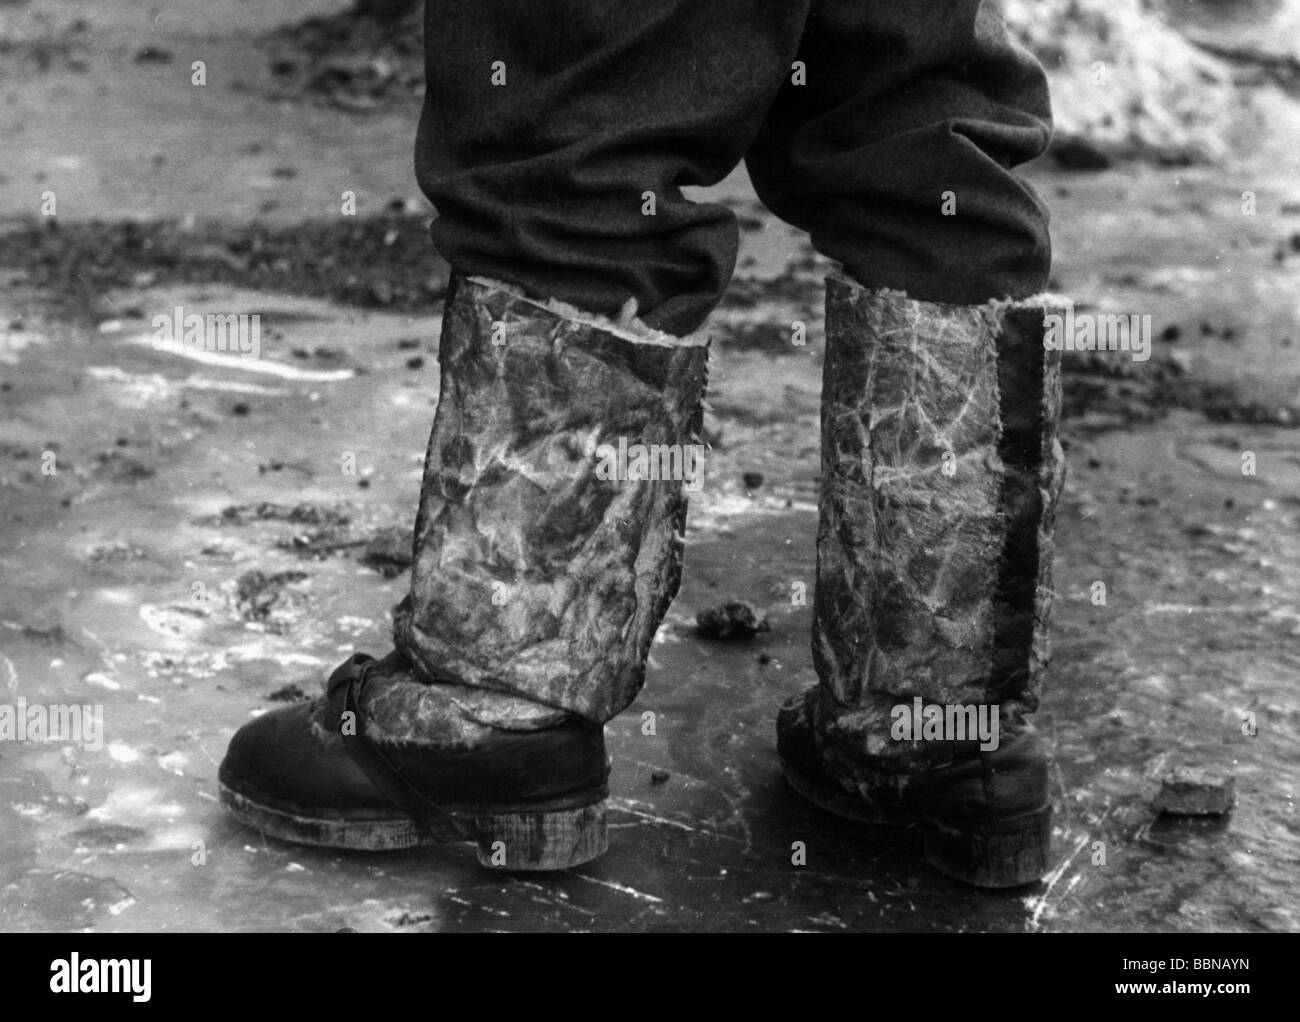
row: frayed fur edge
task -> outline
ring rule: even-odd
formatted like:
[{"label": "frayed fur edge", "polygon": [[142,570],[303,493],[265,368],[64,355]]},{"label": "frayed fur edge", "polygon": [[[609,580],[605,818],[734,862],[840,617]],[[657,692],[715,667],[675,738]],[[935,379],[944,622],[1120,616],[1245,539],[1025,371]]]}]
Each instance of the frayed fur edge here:
[{"label": "frayed fur edge", "polygon": [[1065,309],[1075,306],[1075,300],[1070,296],[1049,292],[1044,292],[1022,299],[993,299],[975,306],[958,303],[931,302],[910,297],[905,291],[887,288],[874,289],[866,287],[844,273],[837,272],[826,276],[827,283],[833,282],[844,285],[864,295],[882,299],[911,302],[920,305],[944,306],[958,308],[986,308],[996,314],[1004,314],[1007,310],[1030,309]]},{"label": "frayed fur edge", "polygon": [[701,330],[684,337],[680,337],[653,329],[634,316],[624,321],[616,321],[597,313],[586,311],[557,299],[537,300],[527,295],[522,289],[504,282],[480,276],[467,276],[466,280],[477,285],[507,292],[519,300],[577,323],[595,328],[634,343],[649,344],[666,347],[707,347],[710,339],[707,330]]}]

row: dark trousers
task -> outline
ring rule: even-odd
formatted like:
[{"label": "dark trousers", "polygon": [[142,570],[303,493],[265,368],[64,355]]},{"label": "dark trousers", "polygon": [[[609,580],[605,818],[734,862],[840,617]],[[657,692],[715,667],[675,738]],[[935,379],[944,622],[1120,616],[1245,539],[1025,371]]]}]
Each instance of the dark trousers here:
[{"label": "dark trousers", "polygon": [[1051,130],[1045,74],[1032,56],[1010,40],[996,0],[426,0],[427,93],[417,140],[416,169],[421,187],[438,209],[432,239],[454,270],[513,283],[537,299],[553,297],[612,316],[633,296],[643,321],[680,335],[696,329],[717,304],[734,268],[739,232],[733,212],[721,205],[688,202],[680,187],[716,184],[744,158],[760,199],[780,218],[808,232],[813,245],[867,288],[893,287],[925,301],[972,304],[998,297],[1024,297],[1045,288],[1050,260],[1046,211],[1035,193],[1009,169],[1044,152]]}]

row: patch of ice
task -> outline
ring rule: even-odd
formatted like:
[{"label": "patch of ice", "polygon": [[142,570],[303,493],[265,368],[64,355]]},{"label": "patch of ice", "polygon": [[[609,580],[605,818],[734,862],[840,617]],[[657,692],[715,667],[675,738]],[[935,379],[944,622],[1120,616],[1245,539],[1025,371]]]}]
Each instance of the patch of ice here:
[{"label": "patch of ice", "polygon": [[174,751],[154,758],[160,768],[179,776],[185,776],[183,768],[189,761],[186,755],[178,751]]},{"label": "patch of ice", "polygon": [[133,763],[139,760],[141,755],[139,751],[122,742],[111,742],[107,747],[110,757],[115,761],[121,763]]},{"label": "patch of ice", "polygon": [[205,391],[225,392],[269,396],[285,396],[291,392],[284,388],[263,386],[258,384],[239,381],[214,380],[192,375],[182,382],[186,388]]},{"label": "patch of ice", "polygon": [[147,334],[134,337],[131,343],[149,348],[163,354],[183,358],[219,368],[268,375],[287,380],[318,382],[337,382],[355,377],[355,371],[350,369],[330,370],[311,370],[258,358],[252,359],[215,351],[193,350],[183,346],[167,346],[156,349],[152,336]]},{"label": "patch of ice", "polygon": [[44,336],[27,331],[14,331],[0,327],[0,363],[11,364],[17,364],[19,360],[18,353],[35,343],[42,343],[48,340]]},{"label": "patch of ice", "polygon": [[127,783],[119,785],[111,790],[105,802],[86,813],[86,818],[90,820],[134,825],[147,818],[159,818],[168,819],[186,814],[184,808],[174,802],[163,801],[167,794],[160,789]]},{"label": "patch of ice", "polygon": [[91,378],[104,383],[116,384],[120,387],[115,393],[120,403],[128,408],[143,408],[172,399],[176,392],[176,386],[160,374],[142,374],[130,373],[114,366],[88,366],[86,372]]}]

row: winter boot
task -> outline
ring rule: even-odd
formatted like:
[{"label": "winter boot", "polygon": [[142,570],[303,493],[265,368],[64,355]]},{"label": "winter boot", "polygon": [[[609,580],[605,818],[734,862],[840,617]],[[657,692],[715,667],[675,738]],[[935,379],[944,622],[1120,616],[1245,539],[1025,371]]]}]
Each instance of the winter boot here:
[{"label": "winter boot", "polygon": [[827,809],[863,821],[920,827],[927,859],[947,875],[981,887],[1012,887],[1036,881],[1049,869],[1051,823],[1046,758],[1025,717],[1037,708],[1041,673],[1047,661],[1054,511],[1064,476],[1064,457],[1056,436],[1060,402],[1059,353],[1044,349],[1043,301],[997,302],[971,307],[920,302],[893,291],[869,291],[842,277],[828,280],[822,431],[823,454],[813,647],[819,685],[786,703],[778,716],[778,748],[785,776],[796,791]]},{"label": "winter boot", "polygon": [[700,337],[680,338],[525,297],[508,285],[457,276],[447,297],[440,349],[441,391],[428,451],[416,527],[411,589],[395,617],[396,651],[381,660],[356,654],[333,673],[323,699],[267,713],[235,734],[220,770],[221,800],[241,821],[284,840],[342,848],[387,849],[462,839],[476,842],[482,864],[507,869],[559,870],[590,860],[606,849],[604,806],[608,769],[602,725],[628,705],[641,687],[650,643],[680,583],[687,482],[704,467],[699,449],[708,342]]}]

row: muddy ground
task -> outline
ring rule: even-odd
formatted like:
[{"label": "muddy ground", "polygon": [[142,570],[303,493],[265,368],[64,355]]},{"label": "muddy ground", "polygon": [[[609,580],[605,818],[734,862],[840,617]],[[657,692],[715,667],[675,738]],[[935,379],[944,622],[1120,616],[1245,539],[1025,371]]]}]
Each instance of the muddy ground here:
[{"label": "muddy ground", "polygon": [[[277,845],[224,819],[215,801],[215,769],[231,733],[251,715],[318,690],[324,674],[353,649],[384,650],[388,611],[406,586],[407,541],[437,388],[436,342],[446,269],[425,240],[431,209],[414,187],[411,157],[418,89],[397,57],[320,76],[322,51],[283,34],[285,22],[341,9],[340,2],[0,3],[0,577],[0,683],[8,700],[103,705],[104,747],[0,742],[0,927],[7,929],[523,929],[1300,930],[1293,880],[1300,861],[1300,437],[1300,117],[1287,89],[1262,82],[1255,100],[1271,120],[1223,165],[1120,163],[1086,174],[1045,159],[1027,172],[1052,206],[1057,254],[1052,286],[1089,311],[1151,314],[1157,339],[1151,361],[1066,355],[1069,477],[1059,522],[1055,661],[1038,721],[1053,751],[1057,868],[1036,888],[997,896],[967,891],[930,872],[904,839],[824,817],[789,794],[777,772],[772,721],[781,699],[812,681],[808,606],[790,601],[795,582],[811,590],[817,480],[822,261],[800,236],[763,212],[739,172],[710,191],[742,216],[742,267],[717,315],[707,432],[711,445],[705,490],[692,502],[684,589],[658,637],[645,692],[608,730],[614,766],[610,855],[568,875],[519,879],[481,873],[468,846],[366,858]],[[175,307],[262,316],[262,358],[198,361],[151,346],[151,319]],[[1150,804],[1162,773],[1183,762],[1234,774],[1238,806],[1223,820],[1160,819]],[[739,595],[767,614],[770,630],[743,641],[710,641],[695,633],[695,613]],[[789,345],[786,324],[808,320],[809,345]],[[807,866],[791,864],[791,842],[806,842]],[[192,61],[204,60],[207,85],[191,86]],[[340,215],[345,190],[357,196],[357,216]],[[656,735],[641,734],[643,712],[656,713]]]}]

